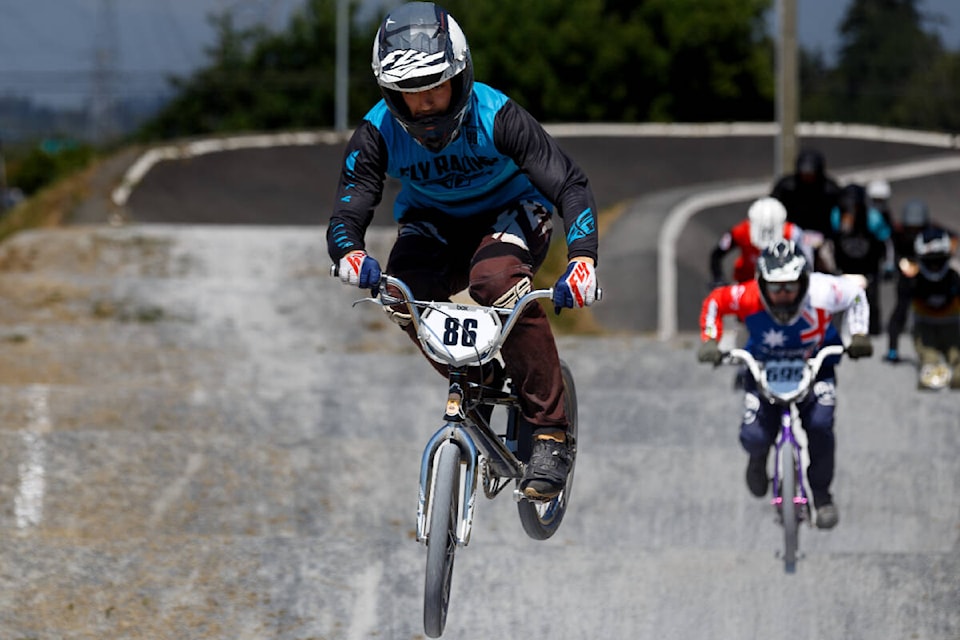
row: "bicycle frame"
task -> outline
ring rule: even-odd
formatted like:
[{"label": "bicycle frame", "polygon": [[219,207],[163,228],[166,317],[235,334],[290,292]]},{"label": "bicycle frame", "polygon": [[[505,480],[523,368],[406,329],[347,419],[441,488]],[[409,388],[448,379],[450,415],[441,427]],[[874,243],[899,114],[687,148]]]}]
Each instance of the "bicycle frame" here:
[{"label": "bicycle frame", "polygon": [[777,511],[784,533],[785,548],[783,556],[787,573],[794,571],[798,541],[798,526],[800,522],[809,521],[809,504],[802,456],[803,448],[796,438],[795,427],[799,421],[799,403],[807,397],[826,358],[841,355],[845,350],[844,345],[830,345],[821,349],[814,357],[807,359],[775,360],[759,363],[748,350],[734,349],[724,354],[726,361],[744,363],[757,383],[757,391],[764,400],[779,407],[781,416],[779,433],[775,441],[775,461],[773,479],[773,496],[771,503]]},{"label": "bicycle frame", "polygon": [[[469,544],[473,521],[478,480],[483,464],[499,483],[488,492],[489,498],[499,493],[509,481],[522,477],[524,465],[516,456],[517,434],[516,418],[511,419],[506,437],[498,435],[478,411],[481,405],[502,405],[516,413],[519,409],[518,398],[511,392],[492,389],[468,380],[469,367],[478,367],[494,359],[527,304],[538,299],[552,297],[552,289],[533,290],[522,296],[512,308],[506,309],[459,303],[416,300],[407,285],[399,279],[383,274],[376,297],[359,300],[353,304],[372,302],[384,306],[405,305],[420,341],[427,356],[449,367],[449,391],[443,418],[445,422],[427,442],[421,460],[417,521],[417,541],[425,544],[429,538],[429,515],[431,507],[431,485],[437,451],[444,442],[452,441],[462,450],[466,471],[461,491],[460,509],[456,538],[457,547]],[[399,291],[399,297],[389,293],[389,286]],[[515,490],[515,500],[525,499]]]},{"label": "bicycle frame", "polygon": [[801,520],[806,520],[807,510],[809,501],[807,494],[802,465],[802,447],[796,437],[793,427],[797,420],[795,407],[788,406],[781,408],[781,427],[774,445],[776,463],[772,479],[773,493],[772,503],[782,515],[782,503],[785,498],[781,490],[782,480],[782,474],[787,471],[781,469],[784,465],[782,456],[784,447],[790,447],[793,451],[795,477],[801,480],[798,484],[799,495],[793,497],[794,504],[802,510],[798,511]]}]

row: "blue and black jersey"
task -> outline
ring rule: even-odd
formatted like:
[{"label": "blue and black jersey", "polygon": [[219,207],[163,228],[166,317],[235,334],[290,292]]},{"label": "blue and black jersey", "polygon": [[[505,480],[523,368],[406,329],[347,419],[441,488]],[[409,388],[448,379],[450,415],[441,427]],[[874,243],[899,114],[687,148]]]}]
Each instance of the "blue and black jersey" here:
[{"label": "blue and black jersey", "polygon": [[350,251],[364,248],[364,235],[381,200],[385,175],[399,180],[402,186],[393,207],[394,218],[401,223],[409,210],[433,210],[455,218],[466,218],[504,209],[520,200],[535,200],[558,210],[564,223],[569,258],[587,256],[597,260],[598,243],[595,202],[585,174],[527,111],[502,93],[482,83],[475,83],[470,108],[456,139],[438,153],[428,151],[407,134],[382,100],[369,111],[347,144],[336,200],[327,233],[329,255],[336,262]]}]

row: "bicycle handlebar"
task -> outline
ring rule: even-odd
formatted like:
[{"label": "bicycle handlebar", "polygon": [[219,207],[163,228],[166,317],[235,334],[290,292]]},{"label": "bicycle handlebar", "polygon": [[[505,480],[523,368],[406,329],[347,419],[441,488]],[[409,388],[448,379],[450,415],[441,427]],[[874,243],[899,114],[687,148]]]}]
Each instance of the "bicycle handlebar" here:
[{"label": "bicycle handlebar", "polygon": [[[354,301],[354,306],[365,302],[377,304],[383,307],[403,305],[409,313],[414,329],[428,356],[440,362],[444,362],[453,366],[465,364],[468,358],[471,364],[480,365],[494,357],[519,318],[523,309],[532,301],[543,298],[553,298],[553,289],[539,289],[530,291],[519,298],[511,308],[455,303],[444,301],[429,301],[416,299],[407,284],[400,279],[386,274],[382,274],[373,296]],[[499,318],[493,326],[499,325],[499,331],[495,334],[486,334],[492,338],[485,341],[482,348],[469,347],[466,353],[456,357],[443,349],[455,343],[444,342],[443,347],[431,347],[430,343],[437,332],[425,329],[423,322],[429,309],[439,310],[446,315],[453,311],[442,311],[446,308],[455,307],[462,311],[474,309],[483,314],[496,314]],[[330,275],[335,277],[338,273],[337,265],[332,265]],[[469,342],[460,346],[466,346],[474,344]],[[391,292],[390,287],[400,295]]]},{"label": "bicycle handlebar", "polygon": [[722,354],[724,361],[745,364],[758,384],[758,388],[762,395],[771,401],[788,403],[797,400],[807,393],[810,385],[819,372],[826,358],[841,355],[846,352],[846,347],[842,345],[828,345],[819,350],[813,357],[805,360],[803,375],[801,380],[791,392],[775,392],[769,388],[762,363],[758,362],[749,351],[739,348],[732,349]]},{"label": "bicycle handlebar", "polygon": [[[419,335],[421,317],[420,308],[435,304],[435,301],[423,301],[415,299],[406,283],[395,277],[382,274],[378,291],[379,303],[386,306],[404,303],[411,314],[413,323]],[[552,298],[553,288],[533,290],[520,297],[512,308],[487,307],[502,315],[506,315],[496,347],[499,348],[517,320],[520,313],[526,305],[534,300],[544,298]],[[390,295],[387,290],[388,285],[396,287],[402,294],[400,298]]]}]

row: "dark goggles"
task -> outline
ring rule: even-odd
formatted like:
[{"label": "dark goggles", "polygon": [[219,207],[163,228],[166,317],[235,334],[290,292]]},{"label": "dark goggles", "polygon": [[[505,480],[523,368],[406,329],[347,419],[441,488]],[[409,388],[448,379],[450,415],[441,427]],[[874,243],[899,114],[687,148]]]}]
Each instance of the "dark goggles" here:
[{"label": "dark goggles", "polygon": [[797,293],[800,288],[800,282],[788,282],[786,283],[768,283],[764,286],[769,294],[785,293]]}]

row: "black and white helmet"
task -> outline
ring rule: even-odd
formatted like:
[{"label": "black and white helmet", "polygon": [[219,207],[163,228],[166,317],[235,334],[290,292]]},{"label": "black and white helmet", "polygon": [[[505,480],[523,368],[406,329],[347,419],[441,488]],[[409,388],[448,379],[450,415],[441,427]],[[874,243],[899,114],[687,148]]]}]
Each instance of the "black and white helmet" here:
[{"label": "black and white helmet", "polygon": [[[766,309],[778,324],[787,325],[794,323],[800,313],[809,285],[809,265],[803,254],[791,240],[780,240],[763,249],[757,261],[757,278],[762,301]],[[792,303],[774,303],[770,297],[770,289],[784,286],[796,289],[797,294]]]},{"label": "black and white helmet", "polygon": [[[375,37],[372,55],[372,68],[382,95],[390,111],[405,130],[423,147],[433,152],[441,151],[457,136],[470,104],[473,88],[473,66],[467,41],[459,25],[446,10],[430,2],[412,2],[400,6],[385,17]],[[402,97],[402,92],[418,92],[436,87],[449,80],[453,83],[450,106],[445,113],[418,118],[412,117]]]},{"label": "black and white helmet", "polygon": [[929,226],[916,235],[914,247],[920,271],[927,280],[938,281],[944,278],[950,267],[949,263],[952,253],[952,246],[951,239],[948,233],[935,227]]}]

